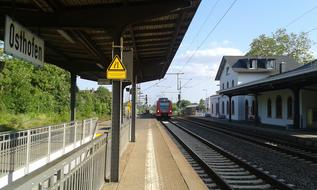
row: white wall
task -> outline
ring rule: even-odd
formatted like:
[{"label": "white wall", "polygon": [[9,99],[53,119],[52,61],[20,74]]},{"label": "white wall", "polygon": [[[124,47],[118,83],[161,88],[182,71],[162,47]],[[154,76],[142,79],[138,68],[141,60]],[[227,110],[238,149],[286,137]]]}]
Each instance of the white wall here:
[{"label": "white wall", "polygon": [[[293,119],[291,118],[292,119],[287,118],[287,100],[289,96],[291,96],[293,101],[294,101],[294,99],[292,91],[288,89],[282,89],[284,90],[279,90],[266,92],[260,93],[262,94],[258,96],[258,108],[260,120],[262,123],[276,125],[284,126],[293,124]],[[279,94],[280,95],[282,99],[282,118],[276,118],[276,98]],[[271,99],[271,103],[272,117],[267,117],[267,102],[269,98]],[[294,115],[294,111],[293,109],[293,113]]]},{"label": "white wall", "polygon": [[246,83],[255,81],[260,79],[265,78],[269,76],[269,73],[239,73],[238,76],[238,80],[237,78],[238,84],[238,85]]},{"label": "white wall", "polygon": [[[232,70],[231,66],[230,66],[227,63],[224,68],[220,77],[220,89],[222,89],[224,83],[224,89],[227,89],[227,82],[229,82],[229,88],[233,87],[232,86],[232,82],[234,79],[234,86],[235,86],[239,83],[237,82],[238,80],[238,76],[236,72]],[[228,75],[226,72],[226,68],[229,66],[229,70]]]}]

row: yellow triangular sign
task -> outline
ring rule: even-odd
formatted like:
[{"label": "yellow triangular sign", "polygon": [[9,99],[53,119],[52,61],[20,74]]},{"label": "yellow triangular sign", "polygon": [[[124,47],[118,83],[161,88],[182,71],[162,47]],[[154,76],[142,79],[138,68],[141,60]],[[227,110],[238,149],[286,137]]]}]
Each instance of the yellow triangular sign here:
[{"label": "yellow triangular sign", "polygon": [[126,79],[126,69],[124,65],[123,65],[119,56],[117,55],[116,54],[111,63],[107,69],[107,79]]}]

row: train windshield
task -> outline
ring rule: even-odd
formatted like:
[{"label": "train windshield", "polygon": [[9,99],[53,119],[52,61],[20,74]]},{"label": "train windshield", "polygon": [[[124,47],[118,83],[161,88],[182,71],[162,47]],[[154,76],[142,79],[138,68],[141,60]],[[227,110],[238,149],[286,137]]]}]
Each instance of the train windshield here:
[{"label": "train windshield", "polygon": [[169,109],[169,102],[160,102],[160,107],[161,111],[168,111]]}]

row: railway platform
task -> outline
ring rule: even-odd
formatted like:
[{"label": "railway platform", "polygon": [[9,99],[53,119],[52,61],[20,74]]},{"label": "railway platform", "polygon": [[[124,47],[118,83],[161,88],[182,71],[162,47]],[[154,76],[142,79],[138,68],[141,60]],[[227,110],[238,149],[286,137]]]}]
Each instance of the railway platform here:
[{"label": "railway platform", "polygon": [[206,186],[187,161],[161,124],[156,120],[152,118],[147,119],[137,119],[136,124],[136,142],[128,144],[120,159],[120,175],[118,183],[106,183],[102,189],[105,190],[126,190],[124,189],[135,190],[143,189],[148,190],[195,190],[204,190],[208,188]]},{"label": "railway platform", "polygon": [[215,123],[216,124],[225,125],[227,126],[236,127],[257,133],[260,133],[267,134],[273,137],[283,140],[285,140],[312,147],[317,148],[317,130],[313,128],[307,129],[296,129],[270,125],[265,124],[261,124],[255,125],[254,122],[237,121],[233,121],[229,122],[228,120],[224,120],[207,117],[191,117],[194,118],[210,121]]}]

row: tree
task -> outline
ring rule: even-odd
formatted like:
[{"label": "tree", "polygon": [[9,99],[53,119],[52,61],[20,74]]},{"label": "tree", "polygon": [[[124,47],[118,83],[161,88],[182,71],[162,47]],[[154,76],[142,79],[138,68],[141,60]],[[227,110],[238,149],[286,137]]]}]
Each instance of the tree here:
[{"label": "tree", "polygon": [[191,104],[191,102],[187,100],[181,100],[177,103],[178,105],[178,106],[181,110],[185,108],[187,106]]},{"label": "tree", "polygon": [[309,48],[314,44],[312,40],[308,37],[308,33],[301,32],[300,34],[290,33],[289,35],[286,31],[286,29],[279,29],[270,36],[266,36],[264,33],[257,38],[252,41],[250,45],[250,51],[245,55],[252,56],[273,56],[290,55],[298,62],[303,64],[313,60],[313,55]]},{"label": "tree", "polygon": [[201,99],[200,100],[198,106],[200,109],[201,110],[204,112],[206,111],[205,100]]}]

